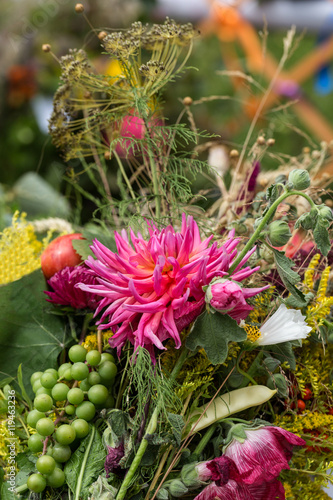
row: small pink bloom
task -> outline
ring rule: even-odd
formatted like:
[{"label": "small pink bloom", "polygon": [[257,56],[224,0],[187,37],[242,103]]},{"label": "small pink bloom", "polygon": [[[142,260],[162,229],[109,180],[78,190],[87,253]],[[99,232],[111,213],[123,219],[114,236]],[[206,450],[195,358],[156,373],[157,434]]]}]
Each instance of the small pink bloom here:
[{"label": "small pink bloom", "polygon": [[[131,244],[124,229],[121,234],[115,233],[116,242],[118,253],[114,253],[95,239],[91,248],[97,258],[89,257],[86,262],[99,284],[80,284],[80,289],[102,297],[94,316],[101,314],[98,324],[101,329],[111,328],[115,333],[109,343],[120,352],[127,340],[134,344],[135,350],[139,346],[146,347],[154,360],[154,345],[159,349],[165,349],[163,342],[169,338],[173,339],[177,349],[181,344],[179,333],[192,322],[204,310],[205,294],[202,288],[209,284],[213,278],[226,275],[237,253],[236,249],[239,239],[234,237],[234,231],[229,232],[229,237],[220,248],[216,242],[209,246],[212,236],[201,241],[199,229],[192,217],[187,217],[183,214],[181,231],[176,231],[171,225],[161,230],[148,223],[150,237],[147,242],[140,233],[136,236],[131,230]],[[243,267],[255,248],[243,258],[232,275],[232,280],[239,282],[253,274],[258,268]]]},{"label": "small pink bloom", "polygon": [[79,266],[71,267],[67,266],[53,275],[47,282],[54,291],[45,291],[44,293],[49,296],[48,301],[56,305],[70,306],[76,309],[83,309],[87,308],[95,310],[100,300],[98,296],[89,294],[83,290],[76,287],[77,283],[83,283],[87,285],[92,285],[97,284],[97,280],[86,266]]},{"label": "small pink bloom", "polygon": [[244,288],[239,284],[230,280],[221,278],[213,281],[209,286],[206,293],[206,301],[216,310],[223,314],[227,314],[237,321],[239,321],[246,318],[253,307],[247,304],[245,299],[255,295],[270,287],[270,285],[260,288]]},{"label": "small pink bloom", "polygon": [[196,496],[194,500],[274,500],[285,500],[285,494],[283,486],[281,482],[276,480],[272,482],[258,485],[246,485],[230,479],[226,485],[218,486],[214,481],[210,484],[200,493]]},{"label": "small pink bloom", "polygon": [[245,442],[240,442],[234,437],[223,453],[235,462],[242,482],[249,485],[274,481],[283,469],[289,469],[289,462],[292,456],[293,446],[305,446],[305,441],[292,433],[279,427],[269,426],[263,426],[256,429],[244,429],[246,436]]}]

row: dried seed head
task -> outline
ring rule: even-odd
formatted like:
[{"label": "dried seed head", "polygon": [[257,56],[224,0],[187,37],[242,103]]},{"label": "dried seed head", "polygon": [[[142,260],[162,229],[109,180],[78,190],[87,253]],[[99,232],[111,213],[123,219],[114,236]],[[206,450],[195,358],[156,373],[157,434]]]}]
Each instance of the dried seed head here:
[{"label": "dried seed head", "polygon": [[273,138],[269,138],[271,139],[268,139],[266,143],[268,147],[269,146],[270,147],[274,145],[275,143],[275,139]]},{"label": "dried seed head", "polygon": [[98,38],[101,40],[102,40],[107,36],[107,32],[103,31],[102,31],[98,34]]},{"label": "dried seed head", "polygon": [[192,105],[193,101],[193,99],[191,97],[187,96],[183,99],[183,103],[185,106],[189,106]]},{"label": "dried seed head", "polygon": [[229,155],[231,158],[235,158],[239,157],[239,153],[236,149],[232,149],[229,154]]},{"label": "dried seed head", "polygon": [[84,8],[83,4],[79,3],[78,2],[75,6],[75,9],[76,13],[82,13],[84,12]]},{"label": "dried seed head", "polygon": [[43,44],[42,46],[42,50],[47,53],[48,51],[49,53],[51,49],[51,45],[47,44]]},{"label": "dried seed head", "polygon": [[312,158],[315,159],[319,159],[321,155],[320,151],[316,150],[313,150],[311,154]]},{"label": "dried seed head", "polygon": [[304,154],[309,154],[311,150],[310,149],[309,147],[304,147],[302,151],[303,151]]},{"label": "dried seed head", "polygon": [[260,136],[256,139],[258,140],[256,141],[258,145],[262,145],[261,146],[266,144],[266,140],[265,140],[264,136]]}]

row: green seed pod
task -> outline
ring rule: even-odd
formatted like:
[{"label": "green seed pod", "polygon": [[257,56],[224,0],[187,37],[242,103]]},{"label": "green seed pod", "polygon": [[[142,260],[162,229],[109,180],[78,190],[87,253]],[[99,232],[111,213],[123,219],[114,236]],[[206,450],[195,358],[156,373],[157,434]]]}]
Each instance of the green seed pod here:
[{"label": "green seed pod", "polygon": [[307,189],[310,185],[310,178],[309,174],[307,170],[299,169],[295,169],[290,172],[288,179],[288,181],[292,183],[295,190],[303,190]]},{"label": "green seed pod", "polygon": [[292,235],[291,234],[288,224],[284,221],[280,220],[276,220],[271,223],[268,228],[268,237],[272,245],[278,247],[285,245],[289,240]]}]

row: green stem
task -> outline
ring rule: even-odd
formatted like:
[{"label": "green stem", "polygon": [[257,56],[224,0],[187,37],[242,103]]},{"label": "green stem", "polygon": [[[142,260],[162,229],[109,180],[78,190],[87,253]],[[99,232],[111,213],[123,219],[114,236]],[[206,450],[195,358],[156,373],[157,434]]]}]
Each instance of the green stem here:
[{"label": "green stem", "polygon": [[[238,372],[248,379],[250,381],[255,385],[258,385],[256,381],[253,378],[262,359],[264,353],[265,352],[261,350],[255,359],[247,372],[244,371],[239,367],[240,357],[238,358],[237,363],[237,368]],[[249,382],[248,381],[244,381],[238,388],[242,388],[247,386]]]},{"label": "green stem", "polygon": [[[115,157],[122,175],[126,183],[130,193],[133,200],[136,201],[136,197],[134,191],[126,173],[123,165],[118,155],[114,150],[113,153]],[[136,202],[138,212],[140,212],[140,211]]]},{"label": "green stem", "polygon": [[17,488],[15,488],[15,492],[18,493],[20,493],[26,491],[28,488],[27,484],[24,484],[22,485]]},{"label": "green stem", "polygon": [[79,474],[76,486],[75,492],[75,496],[74,500],[80,500],[81,494],[81,488],[86,465],[90,451],[95,435],[96,431],[96,429],[93,425],[90,438],[86,449],[85,452],[81,466],[80,474]]},{"label": "green stem", "polygon": [[143,118],[145,124],[146,132],[148,139],[148,153],[151,172],[152,176],[153,186],[153,190],[155,198],[156,210],[156,218],[158,219],[160,218],[161,208],[160,192],[157,173],[158,170],[154,158],[152,151],[152,139],[150,133],[149,123],[145,115]]},{"label": "green stem", "polygon": [[282,194],[270,207],[260,223],[251,237],[240,253],[237,257],[232,265],[229,269],[229,275],[231,275],[235,269],[244,257],[248,251],[252,248],[255,242],[267,223],[274,214],[280,203],[285,199],[290,196],[296,196],[294,195],[302,196],[307,199],[311,206],[311,208],[316,208],[316,205],[310,197],[304,193],[300,191],[287,191]]},{"label": "green stem", "polygon": [[[144,436],[128,471],[122,484],[119,490],[117,495],[116,500],[123,500],[125,497],[128,489],[131,485],[132,480],[141,462],[143,456],[145,452],[148,445],[147,439]],[[169,378],[171,384],[174,382],[188,354],[188,350],[185,348],[181,353],[177,361]],[[157,403],[157,405],[152,415],[145,432],[146,435],[152,434],[156,429],[157,425],[158,415],[160,411],[161,403]]]},{"label": "green stem", "polygon": [[194,451],[193,454],[199,456],[210,441],[212,436],[213,435],[218,424],[219,423],[214,423],[209,427],[204,435],[201,439]]}]

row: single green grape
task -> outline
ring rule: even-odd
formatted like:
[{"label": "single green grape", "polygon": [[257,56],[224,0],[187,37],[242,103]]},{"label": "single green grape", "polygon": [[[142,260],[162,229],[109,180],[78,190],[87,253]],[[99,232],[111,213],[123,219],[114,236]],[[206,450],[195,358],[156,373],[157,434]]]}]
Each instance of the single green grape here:
[{"label": "single green grape", "polygon": [[42,387],[41,380],[39,379],[37,379],[34,383],[32,387],[34,393],[36,393],[37,390]]},{"label": "single green grape", "polygon": [[114,363],[115,363],[115,359],[113,355],[107,352],[103,352],[101,355],[101,363],[103,363],[105,361],[110,361]]},{"label": "single green grape", "polygon": [[38,453],[42,451],[43,449],[43,441],[44,437],[37,433],[30,435],[29,439],[28,440],[28,446],[29,450],[33,453]]},{"label": "single green grape", "polygon": [[68,405],[65,407],[65,411],[67,415],[71,415],[70,416],[75,414],[75,406],[71,405]]},{"label": "single green grape", "polygon": [[42,387],[38,388],[35,394],[37,396],[41,394],[46,394],[50,396],[52,395],[52,393],[51,389],[43,388],[45,387]]},{"label": "single green grape", "polygon": [[90,389],[91,385],[88,380],[89,378],[89,377],[81,381],[80,385],[80,389],[85,392],[86,392]]},{"label": "single green grape", "polygon": [[42,386],[48,389],[52,389],[53,387],[57,382],[57,378],[54,374],[49,372],[45,372],[41,377],[40,381]]},{"label": "single green grape", "polygon": [[47,485],[54,488],[60,488],[65,482],[65,475],[63,471],[58,467],[55,467],[54,471],[46,477]]},{"label": "single green grape", "polygon": [[100,405],[106,402],[107,399],[109,394],[107,389],[104,385],[98,384],[91,387],[88,392],[88,398],[92,403],[96,405]]},{"label": "single green grape", "polygon": [[53,374],[58,380],[58,371],[56,369],[50,368],[48,369],[47,369],[43,372],[45,373],[49,373]]},{"label": "single green grape", "polygon": [[77,362],[72,365],[71,370],[71,374],[74,379],[80,381],[88,377],[89,373],[89,369],[87,365],[82,362]]},{"label": "single green grape", "polygon": [[65,370],[64,373],[63,377],[64,377],[66,381],[70,381],[73,380],[73,377],[71,373],[71,368],[69,368]]},{"label": "single green grape", "polygon": [[45,436],[49,436],[53,433],[55,428],[54,423],[50,418],[41,418],[41,419],[37,421],[36,428],[37,431],[40,435]]},{"label": "single green grape", "polygon": [[55,443],[52,450],[52,455],[55,461],[61,463],[67,462],[69,459],[71,455],[71,448],[67,445],[62,445],[59,443]]},{"label": "single green grape", "polygon": [[49,395],[45,394],[41,394],[37,396],[36,396],[34,400],[34,404],[35,408],[39,411],[44,412],[50,411],[53,405],[53,401],[51,397]]},{"label": "single green grape", "polygon": [[105,380],[110,380],[114,379],[117,373],[117,368],[115,364],[112,362],[107,360],[102,362],[99,366],[99,373],[101,377]]},{"label": "single green grape", "polygon": [[78,418],[71,423],[71,426],[75,429],[76,435],[76,437],[81,439],[87,436],[89,432],[90,428],[88,423],[86,420],[80,419]]},{"label": "single green grape", "polygon": [[91,386],[102,383],[101,382],[101,376],[95,371],[91,371],[93,372],[90,372],[88,377],[88,381],[90,385]]},{"label": "single green grape", "polygon": [[52,389],[52,396],[55,401],[63,401],[67,399],[67,393],[69,392],[69,388],[66,384],[62,383],[57,383]]},{"label": "single green grape", "polygon": [[58,443],[62,445],[68,445],[72,443],[75,440],[76,436],[75,430],[73,426],[66,424],[64,424],[57,428],[55,435],[55,437]]},{"label": "single green grape", "polygon": [[40,379],[43,374],[43,372],[39,371],[38,372],[34,372],[31,376],[30,381],[32,387],[36,381]]},{"label": "single green grape", "polygon": [[98,350],[92,350],[87,353],[86,358],[87,363],[91,366],[97,366],[101,361],[101,355]]},{"label": "single green grape", "polygon": [[33,474],[28,477],[27,484],[28,488],[35,493],[39,493],[43,491],[45,489],[46,485],[46,479],[40,474]]},{"label": "single green grape", "polygon": [[86,359],[87,352],[85,348],[83,346],[79,345],[74,345],[69,349],[68,354],[69,359],[74,363],[80,362],[84,362]]},{"label": "single green grape", "polygon": [[37,460],[36,465],[37,471],[44,475],[51,474],[54,470],[56,466],[56,463],[53,457],[48,455],[43,455]]},{"label": "single green grape", "polygon": [[63,378],[66,371],[66,370],[71,368],[71,363],[65,363],[59,366],[58,372],[59,378]]},{"label": "single green grape", "polygon": [[30,411],[27,417],[27,424],[33,428],[36,428],[36,425],[39,419],[46,417],[44,412],[41,412],[35,409],[31,410],[33,411]]},{"label": "single green grape", "polygon": [[83,391],[79,388],[73,388],[69,390],[67,394],[67,400],[72,404],[77,405],[81,403],[82,403],[83,399],[84,399],[84,395]]},{"label": "single green grape", "polygon": [[88,421],[92,420],[96,412],[94,404],[89,401],[85,401],[78,405],[76,409],[76,414],[78,418]]}]

